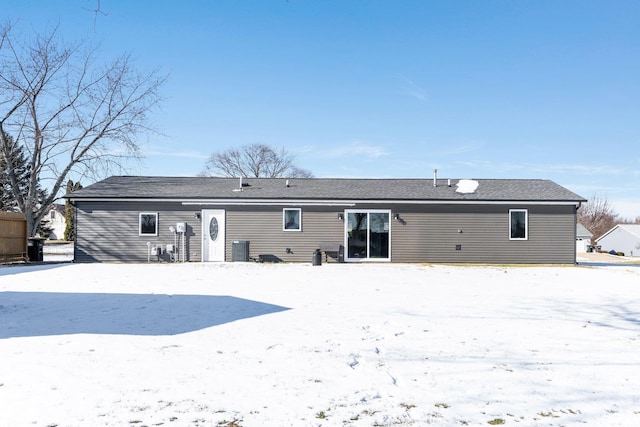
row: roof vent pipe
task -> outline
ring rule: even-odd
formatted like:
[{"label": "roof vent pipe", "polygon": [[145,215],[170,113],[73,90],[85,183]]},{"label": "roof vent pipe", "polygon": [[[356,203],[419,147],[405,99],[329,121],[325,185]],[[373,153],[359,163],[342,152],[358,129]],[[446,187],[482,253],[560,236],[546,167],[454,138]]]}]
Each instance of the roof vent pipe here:
[{"label": "roof vent pipe", "polygon": [[290,187],[289,180],[287,179],[285,184],[287,188]]},{"label": "roof vent pipe", "polygon": [[235,189],[233,189],[234,192],[238,192],[243,191],[243,180],[242,175],[239,179],[239,188]]},{"label": "roof vent pipe", "polygon": [[451,187],[451,179],[448,179],[447,183],[448,187]]},{"label": "roof vent pipe", "polygon": [[434,187],[437,187],[437,169],[434,169],[434,173],[433,184]]}]

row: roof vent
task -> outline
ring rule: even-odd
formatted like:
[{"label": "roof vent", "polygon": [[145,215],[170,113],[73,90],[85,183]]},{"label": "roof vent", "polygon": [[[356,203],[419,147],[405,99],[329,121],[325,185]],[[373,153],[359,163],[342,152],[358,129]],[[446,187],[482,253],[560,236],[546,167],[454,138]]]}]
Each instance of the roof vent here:
[{"label": "roof vent", "polygon": [[433,182],[433,186],[436,187],[437,187],[437,169],[434,169]]},{"label": "roof vent", "polygon": [[234,189],[233,191],[235,192],[239,192],[243,191],[243,187],[246,185],[243,182],[243,178],[244,177],[240,176],[239,181],[239,188]]},{"label": "roof vent", "polygon": [[290,184],[288,179],[287,178],[285,185],[287,188],[290,187]]}]

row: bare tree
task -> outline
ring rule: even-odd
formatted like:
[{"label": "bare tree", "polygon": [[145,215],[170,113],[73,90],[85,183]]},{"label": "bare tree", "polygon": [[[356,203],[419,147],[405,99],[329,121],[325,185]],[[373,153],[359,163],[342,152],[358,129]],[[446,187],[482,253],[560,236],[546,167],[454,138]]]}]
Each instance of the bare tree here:
[{"label": "bare tree", "polygon": [[309,178],[313,176],[311,172],[294,165],[294,158],[284,149],[275,149],[263,144],[252,144],[212,154],[206,163],[204,171],[198,175],[203,176],[248,177],[285,178]]},{"label": "bare tree", "polygon": [[594,240],[601,236],[616,225],[619,221],[619,215],[613,209],[609,200],[602,198],[595,194],[591,199],[580,207],[577,212],[577,221],[587,228],[593,235]]},{"label": "bare tree", "polygon": [[[140,133],[152,130],[148,124],[148,114],[160,101],[159,91],[166,79],[155,71],[140,73],[135,70],[130,55],[124,55],[105,63],[98,63],[98,48],[81,43],[67,44],[63,42],[56,29],[29,37],[14,36],[15,32],[9,24],[0,27],[0,149],[7,155],[11,143],[4,135],[11,134],[17,143],[25,147],[29,157],[30,169],[26,195],[21,196],[14,190],[19,209],[26,215],[29,235],[33,235],[48,206],[57,198],[60,190],[70,174],[80,177],[100,177],[114,169],[119,170],[130,160],[140,158],[139,147],[135,138]],[[38,185],[42,180],[51,180],[49,196],[39,204],[36,196]],[[9,166],[7,174],[13,188],[20,188],[15,172]]]}]

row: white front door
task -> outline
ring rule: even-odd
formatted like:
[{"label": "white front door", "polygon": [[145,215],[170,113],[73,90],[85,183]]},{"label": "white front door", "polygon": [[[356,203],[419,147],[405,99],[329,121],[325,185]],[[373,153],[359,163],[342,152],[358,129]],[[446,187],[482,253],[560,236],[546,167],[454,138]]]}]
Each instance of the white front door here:
[{"label": "white front door", "polygon": [[202,262],[213,261],[225,261],[225,210],[203,210],[201,215],[203,219],[202,226]]}]

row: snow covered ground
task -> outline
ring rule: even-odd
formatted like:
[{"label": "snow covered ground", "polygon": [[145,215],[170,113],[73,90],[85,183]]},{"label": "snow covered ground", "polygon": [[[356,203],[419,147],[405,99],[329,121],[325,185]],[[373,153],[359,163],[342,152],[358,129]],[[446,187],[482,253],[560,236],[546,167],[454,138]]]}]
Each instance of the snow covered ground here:
[{"label": "snow covered ground", "polygon": [[73,261],[74,249],[73,242],[56,241],[45,241],[43,249],[43,262],[69,262]]},{"label": "snow covered ground", "polygon": [[252,426],[495,425],[557,426],[570,425],[640,426],[640,266],[599,264],[591,267],[490,267],[371,264],[210,264],[52,264],[0,267],[0,426]]}]

